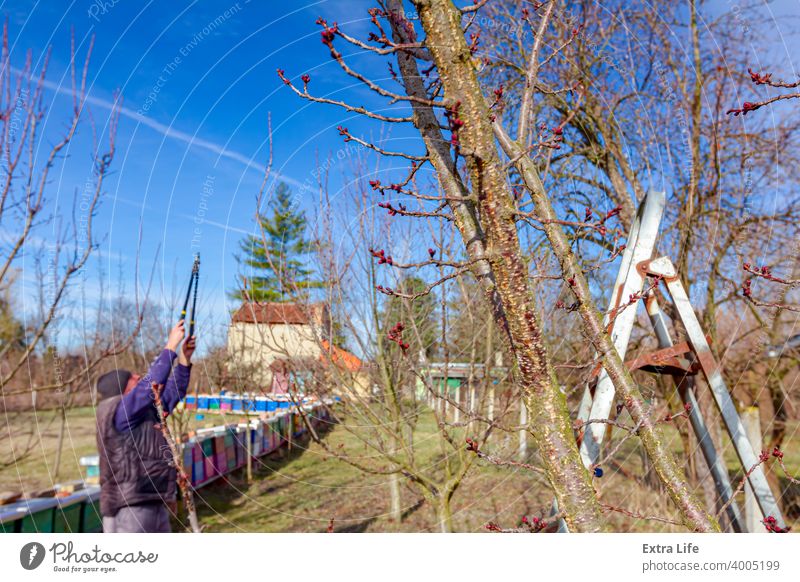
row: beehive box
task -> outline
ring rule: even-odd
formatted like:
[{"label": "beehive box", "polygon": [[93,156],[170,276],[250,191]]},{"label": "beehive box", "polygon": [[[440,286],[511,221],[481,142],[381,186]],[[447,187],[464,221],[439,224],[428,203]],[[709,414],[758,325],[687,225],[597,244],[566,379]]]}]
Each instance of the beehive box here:
[{"label": "beehive box", "polygon": [[202,461],[203,457],[202,441],[196,441],[191,448],[192,454],[192,462]]},{"label": "beehive box", "polygon": [[53,533],[53,521],[54,513],[52,503],[45,508],[39,509],[36,507],[35,500],[32,500],[31,505],[32,512],[22,517],[20,531],[23,533]]},{"label": "beehive box", "polygon": [[102,531],[102,516],[100,512],[99,502],[88,500],[81,504],[81,524],[80,531],[86,533],[97,533]]},{"label": "beehive box", "polygon": [[61,504],[53,510],[53,527],[52,531],[55,533],[78,533],[81,531],[80,527],[82,504],[80,501],[64,505]]},{"label": "beehive box", "polygon": [[191,442],[188,442],[183,444],[183,450],[182,463],[184,468],[187,472],[191,473],[191,469],[194,459],[194,455],[193,451],[195,447],[195,444]]},{"label": "beehive box", "polygon": [[214,452],[214,442],[212,438],[207,438],[202,441],[201,445],[204,457],[212,457]]},{"label": "beehive box", "polygon": [[215,476],[216,472],[214,460],[212,457],[206,457],[203,462],[204,468],[203,466],[204,472],[204,481],[209,479]]},{"label": "beehive box", "polygon": [[207,479],[205,468],[205,462],[202,458],[195,461],[192,464],[191,476],[192,484],[195,485],[202,483]]}]

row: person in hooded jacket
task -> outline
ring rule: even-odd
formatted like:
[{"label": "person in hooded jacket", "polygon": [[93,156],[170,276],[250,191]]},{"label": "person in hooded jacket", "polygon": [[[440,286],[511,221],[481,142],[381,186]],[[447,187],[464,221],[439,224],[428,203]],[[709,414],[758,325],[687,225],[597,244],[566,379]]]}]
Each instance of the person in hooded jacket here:
[{"label": "person in hooded jacket", "polygon": [[161,398],[164,410],[168,415],[185,396],[191,374],[191,358],[195,350],[196,336],[185,339],[184,321],[182,319],[170,332],[165,346],[144,376],[122,369],[112,370],[99,378],[97,384],[98,403],[96,416],[101,488],[100,507],[103,519],[103,531],[109,533],[170,533],[170,511],[174,512],[177,498],[177,474],[172,462],[170,450],[161,430],[160,421],[154,400],[153,383],[162,387]]}]

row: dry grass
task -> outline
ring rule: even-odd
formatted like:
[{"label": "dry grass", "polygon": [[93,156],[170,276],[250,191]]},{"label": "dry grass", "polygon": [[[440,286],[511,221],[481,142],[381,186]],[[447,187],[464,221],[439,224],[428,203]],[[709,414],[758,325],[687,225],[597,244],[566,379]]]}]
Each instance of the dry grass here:
[{"label": "dry grass", "polygon": [[[405,486],[402,492],[405,516],[401,524],[388,520],[388,487],[385,477],[365,475],[350,466],[328,457],[319,445],[296,443],[291,452],[259,459],[256,463],[254,482],[247,486],[242,471],[199,490],[197,494],[202,520],[208,531],[324,532],[333,517],[336,531],[389,531],[414,532],[435,530],[435,517],[432,509],[423,503],[420,493]],[[3,435],[0,439],[0,461],[12,459],[12,453],[30,448],[26,457],[0,470],[0,491],[32,491],[50,486],[55,482],[79,478],[82,472],[77,459],[95,452],[94,410],[88,407],[69,411],[60,474],[55,478],[53,466],[59,426],[54,411],[8,415],[4,420]],[[486,522],[494,521],[505,527],[517,526],[522,515],[539,515],[549,507],[551,493],[540,476],[523,471],[487,466],[480,461],[470,473],[453,500],[454,523],[457,531],[483,531]],[[603,502],[644,515],[675,519],[674,511],[663,493],[635,482],[606,464],[604,477],[594,480]],[[417,437],[419,455],[435,463],[440,458],[431,415],[424,415],[419,423]],[[658,522],[636,520],[618,513],[610,513],[609,520],[614,531],[674,531],[682,529]],[[615,460],[634,475],[642,475],[642,460],[634,438],[619,450]],[[791,436],[785,447],[787,467],[800,473],[800,450],[796,424],[787,431]],[[338,426],[325,437],[335,446],[342,442],[350,451],[359,446],[354,437]],[[797,491],[783,478],[784,499],[791,502],[790,520],[798,528]],[[200,423],[192,416],[192,426],[240,421],[238,416],[208,416]],[[726,451],[735,484],[741,477],[729,446]],[[671,431],[669,445],[682,456],[681,444],[675,431]],[[489,447],[503,456],[503,435]],[[515,437],[507,444],[510,451],[516,443]]]}]

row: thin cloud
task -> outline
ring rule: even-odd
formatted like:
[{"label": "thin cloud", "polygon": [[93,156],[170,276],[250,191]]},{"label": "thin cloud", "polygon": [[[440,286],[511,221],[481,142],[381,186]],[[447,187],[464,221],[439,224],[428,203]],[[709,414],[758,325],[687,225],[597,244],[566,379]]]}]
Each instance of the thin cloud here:
[{"label": "thin cloud", "polygon": [[[231,150],[211,141],[196,137],[150,118],[124,106],[117,106],[119,113],[123,116],[152,129],[163,136],[188,144],[189,146],[207,150],[219,156],[239,163],[262,174],[266,171],[265,165],[255,162],[252,158],[238,152]],[[111,111],[115,106],[114,102],[108,100],[88,95],[85,102]],[[72,95],[72,89],[45,79],[42,83],[44,87],[62,95]],[[304,184],[297,180],[284,175],[279,175],[275,177],[297,188],[303,188]],[[19,69],[11,69],[18,73],[22,73]]]}]

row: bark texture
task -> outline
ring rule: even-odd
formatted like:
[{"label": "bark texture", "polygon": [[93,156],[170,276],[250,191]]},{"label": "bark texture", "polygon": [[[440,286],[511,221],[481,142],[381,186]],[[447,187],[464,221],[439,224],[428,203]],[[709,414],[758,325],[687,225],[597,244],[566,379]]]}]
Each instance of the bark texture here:
[{"label": "bark texture", "polygon": [[[415,122],[423,137],[443,189],[448,198],[475,274],[487,295],[495,321],[516,360],[521,386],[529,413],[529,423],[551,485],[571,531],[599,531],[603,529],[601,510],[587,470],[582,464],[572,428],[566,398],[559,388],[545,348],[539,317],[529,286],[527,266],[520,249],[511,195],[506,184],[504,169],[494,139],[487,106],[483,97],[460,23],[460,11],[449,1],[414,1],[426,36],[426,43],[443,84],[445,97],[450,105],[450,115],[466,121],[458,132],[459,148],[467,164],[471,192],[461,179],[450,152],[450,143],[444,139],[437,118],[430,107],[413,101]],[[399,53],[398,58],[402,77],[408,95],[425,96],[423,83],[416,62],[409,54]],[[387,1],[395,42],[413,43],[413,30],[402,15],[402,2]]]}]

